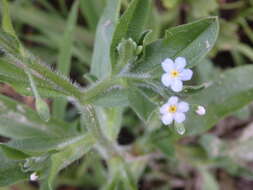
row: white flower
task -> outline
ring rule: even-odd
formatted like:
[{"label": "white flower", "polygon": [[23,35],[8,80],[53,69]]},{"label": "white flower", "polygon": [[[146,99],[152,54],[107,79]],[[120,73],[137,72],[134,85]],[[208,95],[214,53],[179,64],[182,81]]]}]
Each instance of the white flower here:
[{"label": "white flower", "polygon": [[178,57],[175,59],[175,63],[172,59],[166,58],[162,63],[162,67],[165,72],[162,76],[161,79],[162,83],[167,87],[171,87],[171,88],[174,92],[178,92],[182,91],[183,87],[183,82],[181,81],[187,81],[191,79],[193,74],[192,70],[190,69],[185,69],[186,64],[186,59],[183,57]]},{"label": "white flower", "polygon": [[206,113],[206,109],[202,106],[198,106],[196,112],[198,115],[205,115]]},{"label": "white flower", "polygon": [[30,175],[30,179],[31,181],[35,181],[39,178],[35,172]]},{"label": "white flower", "polygon": [[171,124],[174,119],[176,123],[182,123],[186,119],[185,114],[189,109],[189,104],[186,102],[181,101],[180,103],[178,97],[174,96],[173,96],[169,98],[168,102],[161,107],[160,108],[160,112],[162,115],[161,119],[163,123],[163,124],[167,125]]}]

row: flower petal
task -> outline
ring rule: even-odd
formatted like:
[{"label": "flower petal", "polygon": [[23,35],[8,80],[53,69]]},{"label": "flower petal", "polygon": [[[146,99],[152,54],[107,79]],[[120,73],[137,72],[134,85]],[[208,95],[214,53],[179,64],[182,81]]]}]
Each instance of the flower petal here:
[{"label": "flower petal", "polygon": [[176,69],[179,71],[182,71],[186,65],[187,63],[186,64],[186,59],[183,57],[177,57],[175,60]]},{"label": "flower petal", "polygon": [[171,82],[171,88],[174,92],[178,92],[182,91],[183,87],[183,84],[181,80],[177,79]]},{"label": "flower petal", "polygon": [[169,72],[173,69],[175,68],[175,67],[174,63],[172,59],[166,58],[168,59],[165,59],[162,63],[162,67],[165,72]]},{"label": "flower petal", "polygon": [[179,103],[178,106],[178,110],[181,112],[187,112],[189,109],[189,104],[187,102],[183,102],[183,101]]},{"label": "flower petal", "polygon": [[178,97],[176,96],[171,96],[168,101],[168,105],[177,105],[178,101]]},{"label": "flower petal", "polygon": [[178,112],[176,113],[175,113],[173,117],[174,117],[174,118],[177,123],[181,123],[184,122],[186,118],[184,113]]},{"label": "flower petal", "polygon": [[184,69],[180,74],[180,79],[184,81],[190,80],[192,78],[193,72],[191,69]]},{"label": "flower petal", "polygon": [[170,74],[164,73],[161,78],[161,80],[164,86],[170,87],[168,86],[170,86],[172,81],[169,75]]},{"label": "flower petal", "polygon": [[160,113],[163,114],[167,114],[168,112],[169,104],[167,103],[163,105],[160,107]]},{"label": "flower petal", "polygon": [[173,119],[172,115],[168,113],[168,114],[163,115],[161,119],[164,125],[170,125],[172,123]]}]

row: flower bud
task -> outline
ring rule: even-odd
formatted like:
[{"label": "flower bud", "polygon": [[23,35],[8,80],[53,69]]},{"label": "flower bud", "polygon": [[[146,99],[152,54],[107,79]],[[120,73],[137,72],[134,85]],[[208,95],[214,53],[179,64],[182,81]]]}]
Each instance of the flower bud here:
[{"label": "flower bud", "polygon": [[201,116],[206,114],[206,109],[202,106],[198,106],[196,112],[196,114],[201,115]]},{"label": "flower bud", "polygon": [[48,120],[49,122],[50,117],[50,113],[49,108],[47,103],[40,98],[37,98],[35,103],[36,109],[41,119],[47,122]]},{"label": "flower bud", "polygon": [[35,181],[39,178],[37,174],[35,173],[37,172],[35,172],[31,174],[30,177],[30,181]]}]

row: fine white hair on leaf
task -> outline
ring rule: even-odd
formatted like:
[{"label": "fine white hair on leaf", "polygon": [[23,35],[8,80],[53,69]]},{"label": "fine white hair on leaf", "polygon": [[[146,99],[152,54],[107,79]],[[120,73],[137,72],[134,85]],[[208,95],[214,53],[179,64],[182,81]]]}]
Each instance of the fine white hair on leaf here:
[{"label": "fine white hair on leaf", "polygon": [[148,73],[126,73],[120,76],[122,76],[128,78],[145,79],[150,79],[151,77],[152,76]]},{"label": "fine white hair on leaf", "polygon": [[129,72],[133,66],[131,63],[127,63],[129,64],[126,64],[120,72],[119,75]]},{"label": "fine white hair on leaf", "polygon": [[162,88],[157,87],[154,85],[142,83],[137,83],[135,84],[139,87],[141,87],[152,90],[153,92],[157,93],[163,97],[166,97],[166,95],[163,90]]}]

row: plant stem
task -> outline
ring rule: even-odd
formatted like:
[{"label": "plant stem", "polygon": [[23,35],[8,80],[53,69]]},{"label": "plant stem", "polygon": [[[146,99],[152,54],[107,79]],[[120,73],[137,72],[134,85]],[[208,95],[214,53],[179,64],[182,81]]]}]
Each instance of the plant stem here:
[{"label": "plant stem", "polygon": [[116,78],[108,78],[106,79],[101,81],[95,84],[90,87],[85,91],[84,91],[82,96],[81,103],[85,105],[90,103],[96,96],[100,95],[115,85],[120,85],[120,80]]},{"label": "plant stem", "polygon": [[97,118],[96,112],[94,106],[90,105],[86,105],[82,106],[82,115],[84,118],[86,122],[86,125],[88,129],[94,136],[102,147],[104,147],[108,157],[118,156],[120,155],[114,146],[107,138],[103,133],[99,125],[99,122]]}]

